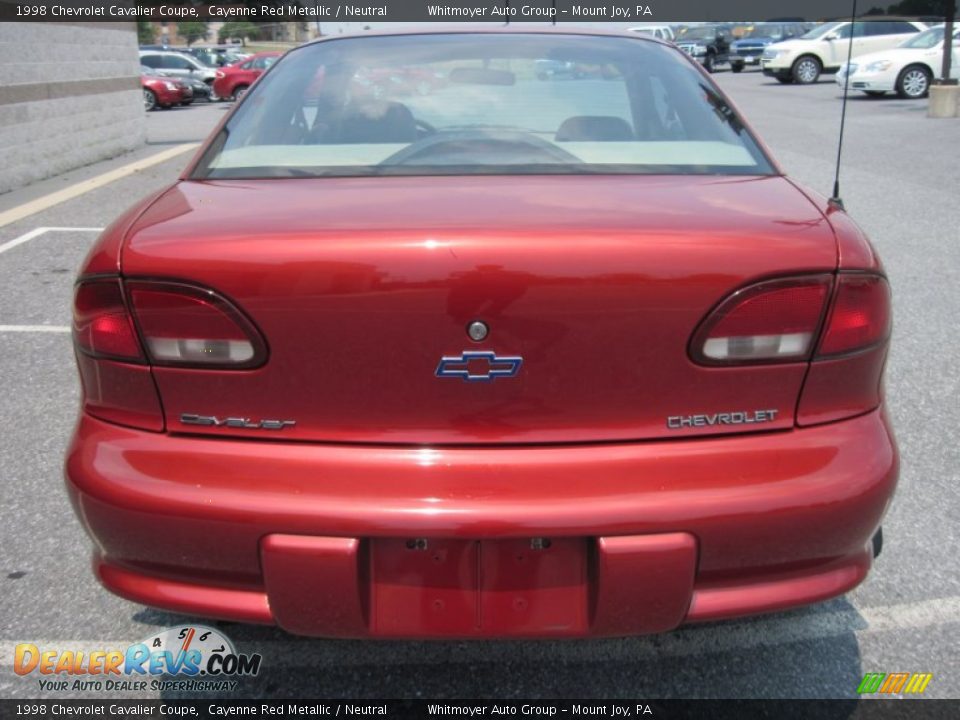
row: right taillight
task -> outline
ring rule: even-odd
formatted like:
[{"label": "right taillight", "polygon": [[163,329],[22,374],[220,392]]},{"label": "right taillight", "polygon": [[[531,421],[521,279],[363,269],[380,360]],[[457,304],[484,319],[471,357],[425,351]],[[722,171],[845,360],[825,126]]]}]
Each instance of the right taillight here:
[{"label": "right taillight", "polygon": [[868,274],[839,274],[832,306],[817,353],[818,358],[862,351],[886,340],[890,331],[890,292],[888,282],[881,276]]},{"label": "right taillight", "polygon": [[717,306],[701,325],[691,340],[690,351],[692,358],[700,364],[722,366],[795,362],[809,359],[817,338],[832,283],[831,275],[814,275],[763,281],[736,291]]},{"label": "right taillight", "polygon": [[883,395],[882,382],[891,328],[891,300],[889,284],[883,276],[870,273],[839,273],[837,279],[833,299],[818,348],[809,369],[797,407],[796,422],[802,427],[846,419],[872,411],[880,405]]},{"label": "right taillight", "polygon": [[882,380],[891,326],[891,297],[887,280],[879,274],[866,272],[841,272],[835,275],[824,274],[767,280],[739,289],[723,300],[701,323],[690,341],[690,357],[700,365],[720,367],[745,367],[784,363],[810,362],[796,410],[796,423],[802,427],[845,419],[874,410],[882,402]]}]

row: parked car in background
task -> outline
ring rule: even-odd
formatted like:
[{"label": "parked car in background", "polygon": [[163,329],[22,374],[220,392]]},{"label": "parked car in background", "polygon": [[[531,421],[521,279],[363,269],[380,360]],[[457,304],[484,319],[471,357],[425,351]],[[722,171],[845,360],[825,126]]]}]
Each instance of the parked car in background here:
[{"label": "parked car in background", "polygon": [[190,87],[193,93],[194,99],[202,99],[210,102],[213,93],[212,84],[208,84],[201,78],[191,75],[178,78]]},{"label": "parked car in background", "polygon": [[729,56],[733,24],[705,24],[687,29],[675,42],[679,48],[697,60],[707,72],[713,72],[716,66],[729,62]]},{"label": "parked car in background", "polygon": [[765,75],[773,77],[783,83],[811,84],[816,82],[822,73],[835,73],[846,62],[852,33],[852,57],[891,48],[927,28],[924,23],[912,20],[887,19],[855,22],[843,21],[824,24],[815,28],[801,37],[769,45],[761,56],[761,67]]},{"label": "parked car in background", "polygon": [[[836,81],[841,87],[846,84],[849,76],[849,88],[861,91],[872,96],[881,96],[888,92],[896,92],[901,98],[916,99],[925,97],[928,93],[932,78],[938,75],[941,69],[945,28],[942,24],[928,29],[908,39],[894,49],[863,55],[849,65],[844,64],[836,76]],[[952,54],[951,77],[960,80],[960,26],[954,29]]]},{"label": "parked car in background", "polygon": [[748,65],[754,65],[759,66],[762,53],[768,45],[804,35],[809,29],[808,25],[801,23],[760,23],[756,24],[744,35],[731,43],[729,62],[733,72],[739,73]]},{"label": "parked car in background", "polygon": [[217,67],[235,63],[250,57],[251,53],[242,52],[242,46],[236,45],[201,46],[141,45],[140,50],[147,50],[169,52],[177,52],[192,56],[208,67]]},{"label": "parked car in background", "polygon": [[647,35],[661,40],[673,42],[676,36],[671,26],[667,25],[645,25],[629,28],[628,30],[635,33]]},{"label": "parked car in background", "polygon": [[163,108],[168,108],[185,102],[188,94],[188,90],[185,84],[173,78],[149,74],[151,69],[141,66],[141,83],[144,106],[147,111]]},{"label": "parked car in background", "polygon": [[212,67],[224,67],[248,59],[253,54],[242,52],[238,46],[222,45],[221,46],[203,47],[193,47],[188,50],[191,54],[205,64]]},{"label": "parked car in background", "polygon": [[140,64],[163,72],[166,76],[198,78],[211,87],[216,77],[216,70],[203,64],[193,56],[178,52],[147,50],[140,50]]},{"label": "parked car in background", "polygon": [[[255,83],[175,182],[133,206],[107,228],[86,257],[73,291],[73,339],[82,387],[81,407],[65,462],[65,485],[93,549],[92,568],[104,587],[132,601],[187,615],[278,625],[295,634],[349,638],[623,637],[806,605],[844,594],[867,577],[897,481],[898,457],[881,387],[890,334],[890,289],[877,253],[844,209],[789,179],[721,89],[675,46],[637,34],[518,25],[509,28],[334,36],[291,49]],[[352,81],[362,68],[366,75],[444,76],[447,81],[431,93],[356,97]],[[609,70],[604,81],[537,81],[537,58]]]},{"label": "parked car in background", "polygon": [[182,76],[167,75],[164,71],[154,69],[141,64],[141,73],[152,75],[159,77],[169,77],[173,78],[189,87],[192,93],[192,100],[203,99],[209,101],[212,91],[211,87],[198,77],[190,75]]},{"label": "parked car in background", "polygon": [[216,77],[213,84],[213,91],[218,98],[239,100],[256,79],[278,59],[282,56],[282,52],[262,52],[254,55],[248,59],[216,70]]}]

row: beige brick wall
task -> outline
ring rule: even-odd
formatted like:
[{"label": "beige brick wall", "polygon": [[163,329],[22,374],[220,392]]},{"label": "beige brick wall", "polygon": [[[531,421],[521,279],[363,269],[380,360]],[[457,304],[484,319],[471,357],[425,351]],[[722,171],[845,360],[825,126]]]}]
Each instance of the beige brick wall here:
[{"label": "beige brick wall", "polygon": [[139,84],[139,66],[135,23],[0,23],[0,155],[4,160],[0,168],[0,193],[79,167],[119,155],[139,147],[145,142],[146,125]]}]

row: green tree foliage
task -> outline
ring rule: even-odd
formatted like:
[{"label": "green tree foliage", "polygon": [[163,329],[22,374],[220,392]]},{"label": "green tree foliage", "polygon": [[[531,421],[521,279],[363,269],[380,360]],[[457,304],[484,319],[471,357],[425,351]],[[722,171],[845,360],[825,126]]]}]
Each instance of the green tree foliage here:
[{"label": "green tree foliage", "polygon": [[230,39],[241,39],[244,45],[249,38],[256,36],[258,29],[254,23],[247,21],[240,21],[238,22],[225,22],[219,32],[218,41],[222,43]]},{"label": "green tree foliage", "polygon": [[188,46],[198,40],[207,38],[209,33],[208,23],[200,21],[185,21],[176,23],[178,35],[185,40]]},{"label": "green tree foliage", "polygon": [[137,25],[138,43],[144,45],[153,44],[155,41],[155,29],[151,22],[144,20],[138,20]]}]

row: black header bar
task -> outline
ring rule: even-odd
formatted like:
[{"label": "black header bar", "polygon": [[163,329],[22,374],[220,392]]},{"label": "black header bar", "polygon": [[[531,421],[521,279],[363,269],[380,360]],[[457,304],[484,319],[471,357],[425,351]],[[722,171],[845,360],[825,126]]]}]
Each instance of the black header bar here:
[{"label": "black header bar", "polygon": [[[838,19],[851,16],[851,0],[361,0],[317,2],[313,0],[241,0],[217,2],[206,0],[33,0],[0,0],[0,21],[57,22],[71,21],[126,22],[137,20],[178,22],[186,21],[315,22],[430,22],[485,23],[554,22],[560,23],[607,22],[641,23],[710,21],[817,20]],[[872,3],[860,2],[861,12],[875,13],[887,6],[882,2]]]},{"label": "black header bar", "polygon": [[570,718],[628,718],[632,720],[749,720],[756,717],[774,720],[901,720],[953,719],[960,716],[960,701],[956,700],[732,700],[515,700],[369,700],[316,699],[264,700],[210,698],[201,700],[69,700],[49,696],[35,700],[0,700],[0,718],[72,717],[97,718],[121,717],[152,718],[267,717],[274,718],[371,718],[500,720],[504,718],[523,720],[566,720]]}]

